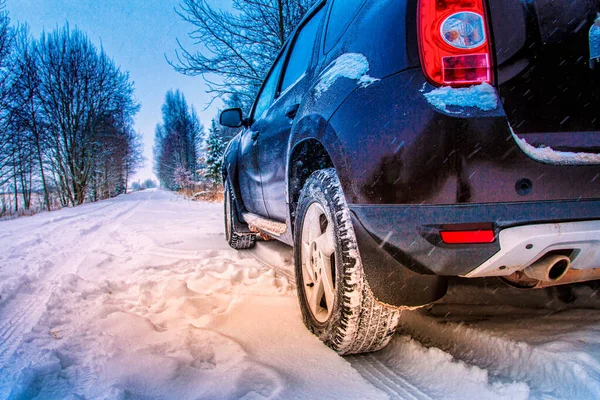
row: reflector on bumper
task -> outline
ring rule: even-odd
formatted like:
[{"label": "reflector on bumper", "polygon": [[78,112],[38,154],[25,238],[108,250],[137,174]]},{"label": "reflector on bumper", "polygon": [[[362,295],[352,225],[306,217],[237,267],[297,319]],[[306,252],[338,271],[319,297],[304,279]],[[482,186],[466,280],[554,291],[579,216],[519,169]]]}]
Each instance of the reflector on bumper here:
[{"label": "reflector on bumper", "polygon": [[440,233],[442,239],[444,243],[449,244],[470,244],[493,243],[495,239],[494,231],[490,230],[478,230],[476,231],[443,231]]}]

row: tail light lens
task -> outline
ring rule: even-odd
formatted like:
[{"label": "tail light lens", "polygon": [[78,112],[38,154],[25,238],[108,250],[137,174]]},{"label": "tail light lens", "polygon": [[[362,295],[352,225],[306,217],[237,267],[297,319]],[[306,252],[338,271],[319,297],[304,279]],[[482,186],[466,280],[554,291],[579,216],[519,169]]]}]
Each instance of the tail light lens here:
[{"label": "tail light lens", "polygon": [[418,27],[420,52],[423,69],[428,79],[433,83],[440,85],[463,86],[492,81],[490,45],[483,0],[419,0],[419,6]]}]

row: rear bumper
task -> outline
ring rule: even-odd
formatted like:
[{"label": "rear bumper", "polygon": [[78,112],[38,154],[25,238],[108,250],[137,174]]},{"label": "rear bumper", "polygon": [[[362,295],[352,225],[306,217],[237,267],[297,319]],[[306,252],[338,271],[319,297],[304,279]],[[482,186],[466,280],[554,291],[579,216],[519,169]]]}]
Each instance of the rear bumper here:
[{"label": "rear bumper", "polygon": [[[353,220],[366,278],[375,297],[381,302],[397,306],[418,306],[434,302],[445,295],[447,288],[447,276],[479,277],[505,275],[527,266],[550,251],[571,249],[572,268],[583,270],[599,267],[600,255],[600,200],[529,203],[476,204],[443,206],[380,206],[350,205]],[[442,242],[440,232],[451,226],[472,226],[482,223],[492,225],[496,235],[495,242],[487,244],[449,245]],[[529,244],[534,246],[527,250]]]},{"label": "rear bumper", "polygon": [[[533,225],[569,223],[583,221],[597,221],[600,225],[600,200],[587,200],[585,201],[563,201],[528,203],[472,204],[441,206],[412,205],[402,206],[397,205],[383,206],[349,205],[356,219],[375,241],[381,251],[389,255],[399,264],[419,274],[453,276],[484,276],[474,271],[502,250],[502,231],[512,228]],[[497,241],[487,244],[449,245],[442,243],[440,232],[453,225],[490,223],[496,233]],[[377,274],[377,267],[373,267],[371,274]]]}]

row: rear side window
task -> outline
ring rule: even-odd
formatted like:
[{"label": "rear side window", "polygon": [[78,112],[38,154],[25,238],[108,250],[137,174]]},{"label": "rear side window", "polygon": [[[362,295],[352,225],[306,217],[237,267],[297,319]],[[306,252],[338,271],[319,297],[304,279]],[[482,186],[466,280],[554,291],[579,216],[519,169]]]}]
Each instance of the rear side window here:
[{"label": "rear side window", "polygon": [[271,105],[274,99],[283,63],[283,57],[279,57],[279,58],[276,62],[263,86],[262,90],[257,100],[253,117],[255,119],[261,118],[264,113]]},{"label": "rear side window", "polygon": [[323,7],[306,23],[300,29],[293,45],[284,76],[281,88],[282,93],[303,76],[309,67],[311,62],[317,34],[323,15]]},{"label": "rear side window", "polygon": [[329,52],[341,38],[360,10],[366,2],[366,0],[335,0],[331,8],[327,29],[325,43],[325,53]]}]

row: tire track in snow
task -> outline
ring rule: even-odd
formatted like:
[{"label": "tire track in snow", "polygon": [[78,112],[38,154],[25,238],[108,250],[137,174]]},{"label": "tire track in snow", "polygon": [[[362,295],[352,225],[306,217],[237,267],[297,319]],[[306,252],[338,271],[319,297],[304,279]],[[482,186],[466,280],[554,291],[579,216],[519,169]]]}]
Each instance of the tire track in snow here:
[{"label": "tire track in snow", "polygon": [[206,260],[206,259],[220,256],[219,251],[213,250],[185,250],[171,249],[164,247],[154,246],[150,249],[144,251],[144,255],[145,254],[155,257],[159,257],[168,259],[185,260],[191,261]]},{"label": "tire track in snow", "polygon": [[[77,210],[77,208],[67,208],[62,210],[68,211],[75,210],[79,211],[69,215],[58,217],[51,217],[41,222],[38,226],[33,228],[28,232],[35,233],[50,228],[52,232],[58,231],[71,223],[73,219],[83,218],[84,220],[88,220],[96,214],[101,214],[111,207],[114,207],[115,203],[115,199],[105,200],[108,204],[87,204],[78,207],[89,208],[95,206],[92,211],[87,211]],[[60,212],[61,210],[46,212],[30,217],[20,217],[23,218],[30,218],[35,217],[44,218],[56,212]],[[14,235],[14,231],[10,230],[6,233],[0,235],[0,240]],[[19,223],[20,221],[17,217],[17,219],[5,221],[9,223],[13,222],[17,225],[13,228],[19,229]],[[22,243],[13,243],[13,249],[24,244]]]},{"label": "tire track in snow", "polygon": [[352,366],[366,379],[377,388],[382,390],[389,395],[391,399],[422,400],[433,400],[430,396],[401,376],[396,373],[385,365],[374,354],[370,353],[369,354],[352,356],[350,358]]},{"label": "tire track in snow", "polygon": [[[247,254],[257,261],[263,266],[274,271],[284,277],[287,278],[290,284],[295,287],[296,283],[293,261],[291,264],[288,263],[277,265],[268,258],[268,252],[272,252],[275,251],[269,248],[269,244],[262,242],[257,242],[255,249],[245,251],[241,254]],[[281,244],[279,252],[284,253],[292,260],[293,260],[293,248]],[[264,248],[265,252],[262,251]]]},{"label": "tire track in snow", "polygon": [[295,287],[296,283],[295,274],[284,268],[273,265],[265,261],[258,256],[253,253],[250,253],[254,259],[260,263],[265,268],[273,270],[277,274],[279,274],[287,279],[288,279],[289,283]]},{"label": "tire track in snow", "polygon": [[[72,243],[66,243],[65,247],[71,250],[71,254],[64,252],[64,266],[56,267],[39,277],[35,283],[29,283],[37,287],[30,293],[18,293],[0,308],[1,318],[7,322],[2,323],[0,330],[0,369],[15,373],[21,370],[13,362],[9,370],[7,362],[11,361],[13,354],[18,348],[24,335],[33,328],[43,313],[47,303],[55,288],[60,284],[60,280],[63,275],[76,272],[85,260],[87,256],[100,247],[102,242],[121,226],[119,219],[131,216],[137,208],[146,203],[150,199],[146,197],[130,204],[130,202],[124,203],[124,207],[119,207],[113,212],[107,215],[103,214],[100,221],[96,225],[101,225],[91,235],[87,235],[89,240],[77,244],[75,248]],[[18,364],[27,364],[27,359],[20,359]],[[90,220],[85,217],[81,223],[88,224]],[[0,382],[4,380],[10,381],[10,376],[4,376]],[[61,227],[53,227],[52,233]],[[74,256],[74,261],[68,260]]]},{"label": "tire track in snow", "polygon": [[35,310],[36,305],[37,305],[35,301],[30,301],[25,305],[24,309],[19,309],[19,312],[14,314],[13,317],[3,324],[0,333],[0,338],[2,338],[2,346],[0,349],[0,368],[4,367],[6,361],[5,356],[19,339],[21,338],[21,334],[25,331],[24,323],[26,319],[30,317]]}]

